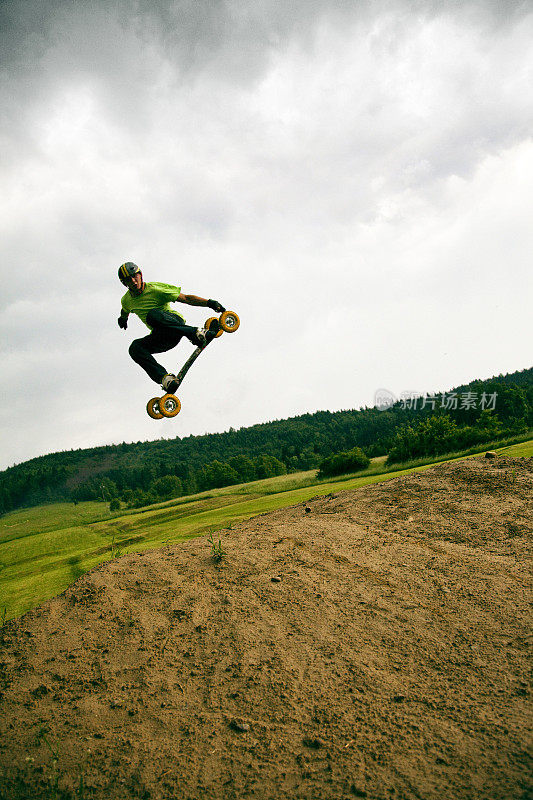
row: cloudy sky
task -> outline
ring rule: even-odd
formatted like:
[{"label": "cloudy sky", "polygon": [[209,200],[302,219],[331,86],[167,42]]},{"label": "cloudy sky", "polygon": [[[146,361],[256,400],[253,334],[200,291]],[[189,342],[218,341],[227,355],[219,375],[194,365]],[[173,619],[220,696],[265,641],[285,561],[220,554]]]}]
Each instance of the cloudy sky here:
[{"label": "cloudy sky", "polygon": [[[44,453],[95,445],[219,431],[320,409],[334,410],[373,405],[376,390],[433,392],[467,381],[531,366],[531,333],[533,4],[496,0],[134,0],[3,0],[0,5],[1,57],[0,175],[2,404],[0,469]],[[122,291],[116,269],[127,259],[141,265],[145,279],[180,285],[182,291],[216,299],[241,314],[240,332],[218,339],[196,363],[181,388],[182,413],[173,420],[151,421],[144,406],[159,390],[128,356],[129,341],[148,332],[135,318],[125,333],[116,326]],[[161,361],[169,371],[177,371],[193,348],[186,341]],[[193,325],[205,321],[205,310],[179,306]]]}]

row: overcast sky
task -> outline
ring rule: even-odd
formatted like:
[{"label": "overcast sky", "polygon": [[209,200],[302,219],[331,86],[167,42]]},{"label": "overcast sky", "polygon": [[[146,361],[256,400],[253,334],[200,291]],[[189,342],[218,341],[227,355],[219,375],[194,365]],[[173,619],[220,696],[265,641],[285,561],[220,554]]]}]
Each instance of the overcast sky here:
[{"label": "overcast sky", "polygon": [[[5,0],[0,4],[1,56],[0,172],[2,405],[0,469],[50,451],[225,430],[320,409],[336,410],[374,405],[375,390],[434,392],[474,379],[531,367],[531,336],[533,6],[531,2],[375,0],[117,0],[112,2]],[[183,411],[173,420],[151,421],[144,407],[159,389],[127,355],[130,341],[149,332],[133,317],[126,333],[116,326],[123,289],[116,276],[119,265],[128,259],[142,266],[145,279],[177,284],[185,292],[216,299],[241,315],[241,330],[216,341],[196,363],[178,393]],[[177,371],[193,348],[185,341],[160,360],[169,371]],[[191,324],[204,323],[206,310],[179,306]]]}]

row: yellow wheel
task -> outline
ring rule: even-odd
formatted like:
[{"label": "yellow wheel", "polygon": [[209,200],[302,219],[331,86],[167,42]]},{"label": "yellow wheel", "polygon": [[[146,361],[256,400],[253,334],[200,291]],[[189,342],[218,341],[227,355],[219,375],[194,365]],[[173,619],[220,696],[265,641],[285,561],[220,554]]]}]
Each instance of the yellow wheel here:
[{"label": "yellow wheel", "polygon": [[158,396],[149,400],[146,407],[149,416],[154,419],[163,419],[163,414],[161,413],[159,405],[160,399]]},{"label": "yellow wheel", "polygon": [[240,322],[238,315],[232,311],[226,311],[221,314],[219,319],[219,323],[223,331],[230,333],[230,332],[234,332],[239,328]]},{"label": "yellow wheel", "polygon": [[[205,323],[205,329],[208,330],[211,322],[215,321],[213,320],[219,320],[215,317],[210,317]],[[214,338],[217,338],[222,335],[223,331],[220,329]]]},{"label": "yellow wheel", "polygon": [[168,418],[176,416],[181,411],[181,402],[174,394],[166,394],[161,398],[159,400],[159,409],[162,415]]}]

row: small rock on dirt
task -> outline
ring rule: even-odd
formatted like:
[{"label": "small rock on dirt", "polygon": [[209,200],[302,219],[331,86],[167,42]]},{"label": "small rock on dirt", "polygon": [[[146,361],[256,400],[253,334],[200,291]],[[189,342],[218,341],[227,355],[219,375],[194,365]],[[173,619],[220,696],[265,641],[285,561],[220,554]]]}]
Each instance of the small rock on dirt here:
[{"label": "small rock on dirt", "polygon": [[485,454],[485,458],[490,459],[494,459],[497,457],[497,453],[494,451],[487,451]]},{"label": "small rock on dirt", "polygon": [[48,694],[50,692],[49,691],[48,687],[44,685],[41,685],[34,689],[35,690],[30,691],[30,693],[33,697],[37,699],[42,697]]},{"label": "small rock on dirt", "polygon": [[240,732],[246,732],[250,730],[250,726],[248,723],[238,720],[231,720],[230,727],[234,730]]},{"label": "small rock on dirt", "polygon": [[313,749],[318,749],[324,746],[325,742],[321,738],[317,737],[309,737],[307,736],[303,738],[302,743],[307,747]]}]

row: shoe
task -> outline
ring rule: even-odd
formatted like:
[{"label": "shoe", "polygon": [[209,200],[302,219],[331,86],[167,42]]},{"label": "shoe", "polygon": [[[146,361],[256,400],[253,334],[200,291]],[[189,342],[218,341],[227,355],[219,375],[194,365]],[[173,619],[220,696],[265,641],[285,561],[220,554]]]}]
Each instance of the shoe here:
[{"label": "shoe", "polygon": [[202,328],[197,328],[194,343],[200,347],[204,347],[215,338],[220,330],[219,320],[213,317],[208,329]]},{"label": "shoe", "polygon": [[211,322],[209,328],[206,332],[205,337],[206,335],[206,343],[208,343],[214,339],[217,335],[221,329],[218,319],[214,318]]},{"label": "shoe", "polygon": [[167,373],[163,378],[162,383],[162,387],[166,392],[171,394],[175,392],[179,385],[175,375]]},{"label": "shoe", "polygon": [[208,342],[206,334],[208,332],[203,328],[197,328],[195,338],[193,343],[200,347],[205,347]]}]

